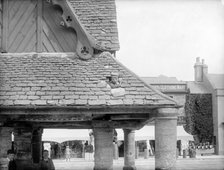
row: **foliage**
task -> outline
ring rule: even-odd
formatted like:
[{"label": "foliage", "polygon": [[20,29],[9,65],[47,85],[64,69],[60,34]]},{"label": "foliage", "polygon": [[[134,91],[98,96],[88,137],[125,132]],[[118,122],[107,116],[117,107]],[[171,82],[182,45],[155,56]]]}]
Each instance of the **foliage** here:
[{"label": "foliage", "polygon": [[186,98],[185,110],[186,116],[186,124],[184,127],[185,130],[196,138],[196,143],[201,142],[212,142],[213,136],[213,127],[212,108],[212,95],[210,94],[188,94]]}]

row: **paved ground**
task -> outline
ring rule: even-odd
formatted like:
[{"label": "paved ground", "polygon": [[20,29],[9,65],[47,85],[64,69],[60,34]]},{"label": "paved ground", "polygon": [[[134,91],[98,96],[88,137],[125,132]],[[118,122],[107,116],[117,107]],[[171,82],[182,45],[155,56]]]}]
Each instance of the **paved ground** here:
[{"label": "paved ground", "polygon": [[[188,158],[184,159],[182,158],[178,158],[177,163],[177,170],[224,170],[224,157],[218,156],[207,156],[202,157],[197,157],[196,159]],[[89,161],[79,158],[81,159],[72,159],[69,163],[64,160],[54,160],[54,165],[55,163],[56,170],[92,170],[94,165],[94,161]],[[145,159],[141,158],[140,158],[136,160],[136,164],[137,170],[154,170],[155,165],[154,160],[154,158]],[[119,158],[119,160],[114,160],[114,170],[122,170],[124,163],[122,158]]]}]

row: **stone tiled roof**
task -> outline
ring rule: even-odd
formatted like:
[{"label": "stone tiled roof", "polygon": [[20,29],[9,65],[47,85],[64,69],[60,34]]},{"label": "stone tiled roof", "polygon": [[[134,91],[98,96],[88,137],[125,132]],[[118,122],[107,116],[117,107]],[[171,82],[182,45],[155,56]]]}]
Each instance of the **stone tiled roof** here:
[{"label": "stone tiled roof", "polygon": [[[72,55],[58,54],[33,54],[17,54],[19,55],[2,54],[0,58],[0,105],[11,106],[34,106],[38,105],[51,106],[66,106],[70,105],[74,106],[113,105],[147,105],[152,106],[163,105],[176,106],[176,103],[170,98],[155,90],[150,86],[141,81],[140,79],[119,63],[113,56],[106,52],[105,52],[95,56],[88,60],[82,60],[73,54]],[[121,88],[125,90],[125,94],[120,96],[114,96],[111,92],[111,88],[108,84],[107,77],[111,75],[112,72],[117,72],[122,78]]]},{"label": "stone tiled roof", "polygon": [[115,0],[68,0],[73,8],[75,13],[85,28],[97,41],[99,45],[110,51],[117,51],[119,48],[118,32],[117,28],[116,9]]}]

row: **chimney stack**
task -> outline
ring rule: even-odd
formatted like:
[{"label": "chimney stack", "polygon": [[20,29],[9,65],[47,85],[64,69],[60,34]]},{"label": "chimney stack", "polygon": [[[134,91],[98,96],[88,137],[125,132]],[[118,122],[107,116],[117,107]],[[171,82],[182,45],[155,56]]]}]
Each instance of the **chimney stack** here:
[{"label": "chimney stack", "polygon": [[204,75],[208,73],[208,66],[204,63],[204,59],[203,58],[201,63],[200,58],[201,57],[197,57],[196,60],[196,62],[194,66],[195,74],[195,82],[203,82],[203,79]]},{"label": "chimney stack", "polygon": [[203,58],[202,60],[203,68],[203,75],[207,75],[208,73],[208,67],[205,63]]}]

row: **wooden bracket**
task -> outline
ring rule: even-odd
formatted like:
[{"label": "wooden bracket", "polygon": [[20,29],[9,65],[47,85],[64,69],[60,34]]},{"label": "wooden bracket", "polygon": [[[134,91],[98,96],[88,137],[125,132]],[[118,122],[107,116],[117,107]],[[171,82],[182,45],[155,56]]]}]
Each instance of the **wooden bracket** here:
[{"label": "wooden bracket", "polygon": [[66,0],[53,0],[49,1],[54,5],[57,5],[61,7],[63,11],[62,18],[62,20],[60,24],[62,26],[73,28],[76,31],[78,39],[76,50],[77,53],[80,58],[85,60],[89,59],[93,56],[94,50],[95,49],[101,50],[101,49],[94,38],[89,34],[81,24],[81,23],[73,10],[73,8],[70,3]]}]

